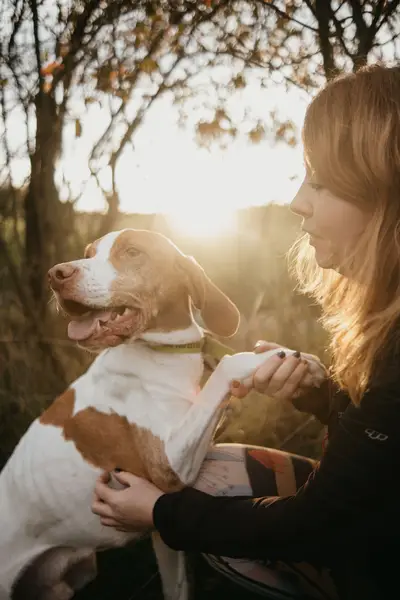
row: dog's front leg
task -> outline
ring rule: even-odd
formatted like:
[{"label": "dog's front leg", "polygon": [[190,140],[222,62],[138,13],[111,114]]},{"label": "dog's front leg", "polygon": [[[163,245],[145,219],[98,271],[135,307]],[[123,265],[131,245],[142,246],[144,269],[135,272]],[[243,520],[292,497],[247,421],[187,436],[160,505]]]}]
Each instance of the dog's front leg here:
[{"label": "dog's front leg", "polygon": [[170,464],[184,485],[192,485],[196,479],[202,463],[210,445],[214,431],[223,409],[223,402],[229,394],[232,380],[242,380],[249,376],[270,356],[277,353],[281,349],[276,349],[268,352],[257,354],[250,352],[239,353],[232,356],[225,356],[210,377],[197,397],[195,403],[187,412],[184,417],[173,429],[166,440],[165,449]]},{"label": "dog's front leg", "polygon": [[[210,377],[197,397],[194,405],[188,410],[183,419],[174,426],[167,438],[165,444],[165,451],[169,464],[178,476],[183,485],[189,485],[194,483],[211,442],[215,428],[223,408],[223,401],[229,394],[231,382],[235,379],[241,380],[251,375],[258,366],[278,350],[261,354],[243,353],[224,357]],[[164,596],[167,600],[189,600],[189,588],[185,556],[184,552],[177,552],[167,547],[156,531],[153,535],[153,546],[156,554],[163,586]]]},{"label": "dog's front leg", "polygon": [[[187,412],[181,421],[176,424],[168,435],[165,444],[165,451],[169,464],[184,485],[190,485],[195,481],[212,439],[213,433],[223,408],[223,401],[229,394],[231,382],[235,379],[241,380],[252,374],[259,364],[265,361],[268,353],[272,355],[275,351],[263,354],[243,353],[224,357],[210,377],[197,397],[195,403]],[[153,535],[153,546],[156,554],[163,586],[164,596],[167,600],[189,600],[189,589],[185,556],[184,552],[177,552],[166,546],[156,531]]]},{"label": "dog's front leg", "polygon": [[189,600],[191,593],[189,580],[187,571],[186,558],[185,553],[181,551],[176,551],[168,547],[163,541],[157,531],[152,532],[152,544],[157,560],[158,567],[162,584],[163,594],[165,600]]}]

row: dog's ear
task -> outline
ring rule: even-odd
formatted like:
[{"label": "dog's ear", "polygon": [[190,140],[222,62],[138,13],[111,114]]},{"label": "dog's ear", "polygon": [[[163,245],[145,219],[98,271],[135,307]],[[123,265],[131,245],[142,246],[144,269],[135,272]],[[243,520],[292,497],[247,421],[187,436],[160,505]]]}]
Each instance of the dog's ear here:
[{"label": "dog's ear", "polygon": [[183,272],[186,282],[187,291],[195,307],[200,310],[202,318],[207,328],[216,334],[225,337],[229,337],[235,334],[238,328],[240,319],[240,315],[239,311],[235,305],[207,276],[201,266],[197,263],[193,257],[182,255],[179,258],[179,267]]}]

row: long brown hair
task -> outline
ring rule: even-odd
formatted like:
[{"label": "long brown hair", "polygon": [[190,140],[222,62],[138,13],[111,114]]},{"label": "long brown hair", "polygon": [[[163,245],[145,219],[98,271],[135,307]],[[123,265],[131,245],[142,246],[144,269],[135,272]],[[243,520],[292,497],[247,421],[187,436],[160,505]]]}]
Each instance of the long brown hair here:
[{"label": "long brown hair", "polygon": [[354,252],[346,261],[352,276],[344,276],[332,270],[322,270],[316,265],[313,252],[301,240],[295,249],[295,270],[302,290],[313,295],[322,306],[322,322],[331,334],[332,370],[335,380],[348,391],[353,402],[358,404],[381,365],[379,356],[395,339],[400,313],[400,68],[374,65],[336,79],[326,85],[311,102],[307,111],[303,131],[303,139],[306,167],[319,183],[338,197],[363,207],[371,213],[371,219]]}]

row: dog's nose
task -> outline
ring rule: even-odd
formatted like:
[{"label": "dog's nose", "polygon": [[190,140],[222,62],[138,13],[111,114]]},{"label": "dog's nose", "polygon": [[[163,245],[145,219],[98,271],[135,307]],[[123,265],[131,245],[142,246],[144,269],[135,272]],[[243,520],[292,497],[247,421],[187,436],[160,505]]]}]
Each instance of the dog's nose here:
[{"label": "dog's nose", "polygon": [[55,266],[51,268],[48,272],[48,277],[50,285],[55,289],[59,288],[74,277],[77,272],[77,267],[67,263],[63,263]]}]

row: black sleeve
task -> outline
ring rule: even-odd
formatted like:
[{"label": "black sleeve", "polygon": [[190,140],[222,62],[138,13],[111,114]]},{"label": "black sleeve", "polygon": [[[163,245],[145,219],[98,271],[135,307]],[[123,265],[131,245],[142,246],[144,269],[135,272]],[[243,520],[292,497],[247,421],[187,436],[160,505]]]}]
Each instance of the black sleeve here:
[{"label": "black sleeve", "polygon": [[337,531],[358,528],[370,530],[377,524],[373,521],[379,518],[385,522],[385,499],[395,497],[400,490],[398,473],[400,464],[400,393],[398,380],[392,385],[378,387],[366,393],[359,408],[350,404],[345,411],[318,467],[295,496],[275,498],[213,497],[191,488],[162,496],[154,507],[154,523],[166,544],[176,549],[236,557],[260,558],[265,557],[293,560],[308,560],[308,548],[320,546],[322,539],[328,541]]}]

